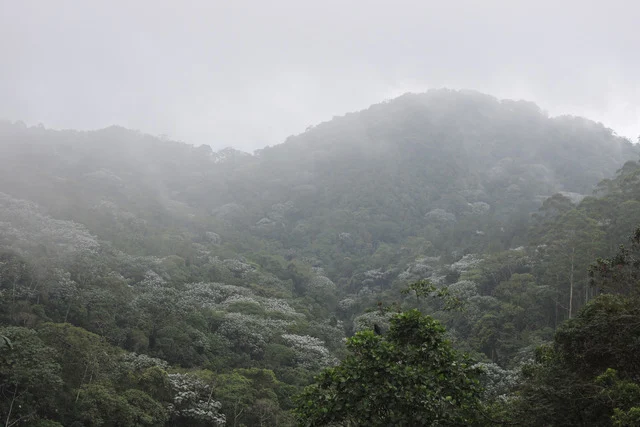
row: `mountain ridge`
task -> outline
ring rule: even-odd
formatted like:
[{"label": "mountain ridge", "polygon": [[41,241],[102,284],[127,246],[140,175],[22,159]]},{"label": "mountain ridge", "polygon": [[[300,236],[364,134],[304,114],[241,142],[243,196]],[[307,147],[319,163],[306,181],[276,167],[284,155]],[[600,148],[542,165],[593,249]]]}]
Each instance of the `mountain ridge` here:
[{"label": "mountain ridge", "polygon": [[[256,150],[252,155],[229,147],[215,152],[207,146],[198,147],[112,126],[98,131],[49,131],[39,126],[28,128],[22,124],[0,123],[0,154],[4,159],[0,191],[13,191],[53,209],[51,214],[83,221],[69,206],[98,205],[104,200],[124,206],[135,215],[148,216],[148,211],[165,211],[163,221],[189,223],[189,215],[220,217],[226,205],[239,206],[239,214],[231,221],[242,227],[263,228],[272,206],[294,204],[289,217],[297,220],[285,226],[289,240],[297,224],[330,207],[364,212],[390,220],[390,228],[409,227],[403,235],[415,234],[428,212],[439,208],[459,218],[472,203],[488,203],[496,217],[508,218],[516,211],[533,212],[544,198],[561,191],[588,195],[599,181],[612,176],[624,161],[637,158],[640,149],[603,126],[587,119],[566,116],[551,118],[532,102],[503,100],[478,92],[441,89],[419,94],[410,94],[326,121],[277,145]],[[181,213],[178,220],[170,212]]]},{"label": "mountain ridge", "polygon": [[[279,145],[250,154],[231,149],[215,152],[208,146],[193,146],[114,127],[95,132],[53,131],[0,121],[0,334],[11,341],[26,364],[18,371],[36,399],[13,407],[23,416],[60,421],[59,425],[122,416],[121,425],[133,425],[129,414],[145,414],[153,425],[202,425],[192,414],[206,414],[208,424],[233,420],[244,425],[294,425],[293,400],[322,368],[333,365],[347,353],[344,338],[377,325],[384,338],[390,334],[392,312],[416,308],[447,325],[447,338],[457,350],[469,352],[485,371],[486,402],[505,402],[522,383],[520,364],[533,358],[534,347],[552,340],[555,328],[595,297],[586,268],[593,260],[612,252],[640,220],[640,166],[637,147],[602,126],[580,118],[551,119],[530,103],[500,101],[485,94],[437,91],[419,95],[408,95],[320,125]],[[14,364],[1,355],[0,377],[14,376]],[[45,365],[49,383],[42,385],[40,367]],[[462,312],[446,308],[464,304]]]}]

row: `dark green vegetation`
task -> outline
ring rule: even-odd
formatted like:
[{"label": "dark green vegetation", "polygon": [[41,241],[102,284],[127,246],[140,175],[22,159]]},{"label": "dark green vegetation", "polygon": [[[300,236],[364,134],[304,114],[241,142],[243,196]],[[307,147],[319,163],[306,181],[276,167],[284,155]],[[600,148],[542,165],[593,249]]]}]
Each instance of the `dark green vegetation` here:
[{"label": "dark green vegetation", "polygon": [[[636,287],[640,276],[635,247],[617,249],[640,222],[640,168],[637,148],[600,125],[573,117],[549,118],[531,103],[498,100],[478,93],[435,91],[420,95],[410,95],[323,123],[281,144],[250,155],[229,149],[217,153],[115,127],[93,132],[57,131],[0,122],[0,413],[6,426],[278,425],[338,423],[344,425],[464,425],[515,422],[527,425],[633,425],[638,417],[637,323]],[[314,376],[330,366],[310,389]]]},{"label": "dark green vegetation", "polygon": [[[594,287],[604,293],[587,304],[576,317],[564,323],[557,331],[553,343],[537,349],[534,362],[523,368],[524,382],[515,408],[530,425],[604,425],[631,426],[640,424],[640,360],[638,356],[640,341],[640,288],[637,280],[640,275],[640,227],[633,234],[631,250],[622,249],[613,257],[599,260],[590,268]],[[635,286],[629,287],[632,280]]]},{"label": "dark green vegetation", "polygon": [[347,347],[352,354],[346,357],[338,367],[328,369],[316,378],[316,384],[307,388],[300,398],[300,407],[298,411],[302,420],[310,425],[365,425],[370,426],[471,425],[480,396],[480,391],[477,368],[473,368],[468,359],[459,356],[445,339],[444,330],[434,319],[424,316],[416,309],[392,317],[388,334],[381,336],[371,331],[361,331],[348,341]]}]

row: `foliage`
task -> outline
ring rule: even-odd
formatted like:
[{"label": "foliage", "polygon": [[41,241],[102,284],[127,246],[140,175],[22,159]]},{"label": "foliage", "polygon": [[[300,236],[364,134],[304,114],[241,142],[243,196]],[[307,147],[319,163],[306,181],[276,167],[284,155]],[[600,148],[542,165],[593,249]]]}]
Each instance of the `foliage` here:
[{"label": "foliage", "polygon": [[457,353],[444,338],[444,330],[438,322],[414,310],[392,317],[390,330],[383,336],[376,335],[371,331],[360,332],[348,340],[349,354],[338,367],[328,369],[316,378],[316,384],[307,388],[300,398],[300,404],[297,410],[303,425],[411,425],[471,425],[476,418],[479,394],[479,389],[476,371],[465,357]]},{"label": "foliage", "polygon": [[[554,329],[602,291],[634,294],[636,249],[633,245],[614,260],[606,260],[587,278],[587,267],[594,258],[613,252],[640,219],[638,149],[602,126],[581,118],[550,118],[532,103],[497,100],[478,93],[441,90],[399,98],[322,124],[279,145],[248,154],[231,149],[214,152],[116,127],[91,132],[57,131],[0,121],[0,349],[3,415],[14,405],[7,423],[37,425],[141,425],[225,423],[236,425],[292,425],[292,399],[322,368],[350,358],[344,346],[345,336],[378,326],[383,337],[356,333],[353,342],[384,348],[391,344],[390,321],[395,313],[417,308],[440,320],[454,349],[471,353],[484,369],[482,399],[503,419],[513,398],[511,391],[520,365],[533,357],[533,349],[553,336]],[[616,423],[632,423],[638,411],[623,397],[634,385],[618,365],[607,398],[623,403],[612,409]],[[409,296],[401,291],[414,284]],[[587,196],[599,180],[596,194]]]},{"label": "foliage", "polygon": [[595,299],[582,309],[579,315],[562,326],[557,333],[553,346],[539,349],[535,363],[525,369],[526,381],[521,392],[521,400],[518,407],[528,425],[610,425],[614,416],[621,420],[630,415],[640,396],[637,382],[640,374],[636,355],[639,350],[636,344],[639,340],[636,324],[640,318],[637,301],[617,296],[605,295]]},{"label": "foliage", "polygon": [[213,399],[213,388],[202,380],[195,376],[184,374],[177,373],[168,375],[173,394],[173,400],[168,408],[174,422],[180,425],[225,425],[225,415],[218,413],[221,407],[221,403]]},{"label": "foliage", "polygon": [[[625,276],[608,275],[608,271],[597,270],[602,266],[616,265],[619,254],[610,259],[598,261],[593,267],[603,275],[593,274],[594,285],[600,286],[599,279],[611,286],[607,289],[620,290],[623,294],[603,294],[584,306],[578,316],[564,323],[556,333],[553,345],[538,349],[535,363],[525,369],[526,381],[523,385],[518,408],[529,425],[633,425],[637,419],[637,403],[640,398],[640,366],[637,355],[640,350],[640,330],[636,327],[640,321],[640,304],[636,294],[629,295],[627,286],[629,282]],[[638,265],[626,265],[628,273],[637,274]]]},{"label": "foliage", "polygon": [[613,257],[604,259],[600,258],[595,261],[589,268],[590,283],[596,292],[615,293],[631,296],[636,296],[640,294],[640,288],[637,283],[640,283],[640,228],[636,228],[630,238],[632,246],[628,249],[621,245],[618,251]]},{"label": "foliage", "polygon": [[55,360],[55,353],[53,349],[45,345],[35,332],[26,328],[10,326],[0,328],[0,334],[12,343],[11,347],[6,346],[0,349],[0,413],[4,414],[5,425],[12,425],[36,419],[38,415],[53,414],[55,410],[56,394],[60,392],[63,385],[60,366]]}]

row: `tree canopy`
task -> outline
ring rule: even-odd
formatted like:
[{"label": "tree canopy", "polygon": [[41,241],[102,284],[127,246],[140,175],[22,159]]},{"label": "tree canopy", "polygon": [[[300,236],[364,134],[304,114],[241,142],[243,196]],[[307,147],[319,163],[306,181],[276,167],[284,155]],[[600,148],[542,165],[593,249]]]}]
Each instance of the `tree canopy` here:
[{"label": "tree canopy", "polygon": [[[486,421],[577,422],[581,408],[600,411],[596,423],[632,424],[635,416],[633,358],[623,341],[636,338],[626,319],[635,319],[633,299],[637,290],[640,237],[611,258],[640,220],[639,148],[602,125],[577,117],[550,117],[532,103],[496,99],[476,92],[436,90],[423,94],[409,94],[312,127],[278,145],[250,154],[227,148],[218,152],[117,127],[93,131],[53,130],[0,120],[0,404],[1,422],[11,426],[176,425],[291,426],[300,419],[309,424],[463,424]],[[559,400],[532,399],[551,386]]]},{"label": "tree canopy", "polygon": [[467,357],[455,351],[445,337],[443,327],[434,319],[413,310],[393,316],[389,329],[384,335],[376,335],[371,330],[359,332],[348,340],[347,347],[349,353],[337,367],[327,369],[316,378],[316,384],[308,387],[301,396],[298,411],[302,424],[310,426],[337,425],[353,426],[358,425],[382,426],[395,425],[399,426],[472,425],[476,419],[480,393],[478,372]]}]

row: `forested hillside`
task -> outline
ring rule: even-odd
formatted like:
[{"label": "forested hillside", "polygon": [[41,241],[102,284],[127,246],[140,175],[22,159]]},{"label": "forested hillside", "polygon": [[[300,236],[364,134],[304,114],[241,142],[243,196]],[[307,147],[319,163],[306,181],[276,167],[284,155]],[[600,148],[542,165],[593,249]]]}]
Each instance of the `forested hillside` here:
[{"label": "forested hillside", "polygon": [[[634,249],[618,250],[640,223],[640,167],[637,147],[600,124],[578,117],[550,117],[531,102],[498,100],[480,93],[442,90],[406,95],[318,125],[277,145],[249,154],[229,148],[218,152],[115,127],[90,132],[57,131],[0,121],[0,412],[4,425],[74,426],[203,425],[475,425],[514,422],[532,425],[633,425],[640,387],[631,350],[623,343],[637,335],[630,318],[640,321],[634,307],[638,273]],[[610,350],[580,359],[579,339],[603,340],[607,332],[591,323],[616,325],[621,335],[607,344]],[[363,386],[381,371],[400,379],[392,385]],[[367,409],[395,399],[398,405],[379,413]],[[567,385],[549,398],[555,377]],[[318,385],[303,390],[327,366]],[[415,397],[426,390],[441,390],[422,400]],[[440,365],[422,365],[425,359],[442,361]],[[586,407],[598,408],[580,419]]]}]

